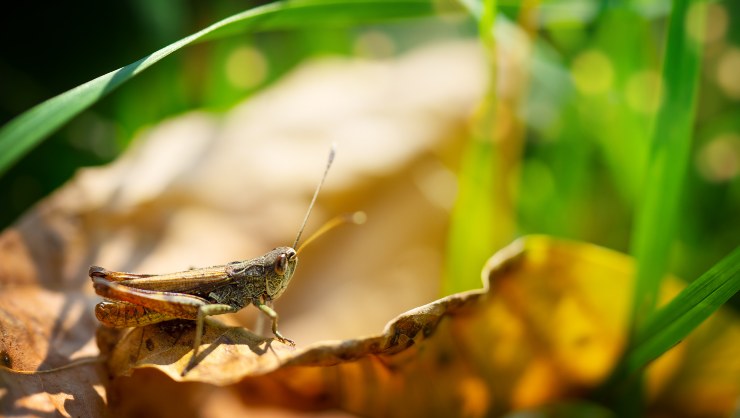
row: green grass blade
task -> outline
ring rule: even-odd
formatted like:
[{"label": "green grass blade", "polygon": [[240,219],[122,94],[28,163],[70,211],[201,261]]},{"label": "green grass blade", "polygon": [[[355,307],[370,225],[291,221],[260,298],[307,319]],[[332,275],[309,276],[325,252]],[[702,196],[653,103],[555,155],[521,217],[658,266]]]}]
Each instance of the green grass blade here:
[{"label": "green grass blade", "polygon": [[445,272],[442,284],[442,294],[446,295],[481,287],[480,271],[486,260],[497,248],[494,219],[504,223],[505,215],[498,216],[496,202],[498,187],[496,180],[496,168],[497,150],[493,137],[497,101],[496,88],[496,47],[494,29],[497,6],[495,0],[484,0],[482,6],[479,2],[464,0],[463,4],[478,21],[479,38],[484,48],[489,73],[487,90],[476,116],[471,136],[463,151],[460,171],[458,175],[458,192],[451,218],[447,249]]},{"label": "green grass blade", "polygon": [[663,104],[658,113],[652,133],[650,155],[641,205],[638,209],[632,236],[632,250],[637,262],[637,268],[632,315],[632,330],[636,330],[655,308],[658,289],[667,269],[669,254],[676,228],[679,200],[689,160],[701,59],[701,45],[686,32],[685,26],[689,9],[696,3],[689,0],[678,0],[673,3],[668,29],[662,74],[663,78]]},{"label": "green grass blade", "polygon": [[645,367],[679,343],[740,290],[740,247],[736,247],[734,251],[723,259],[699,278],[691,283],[670,302],[650,315],[635,332],[631,341],[614,371],[595,394],[595,398],[613,406],[623,415],[634,416],[641,413],[640,401],[643,395],[641,380],[641,374]]},{"label": "green grass blade", "polygon": [[496,226],[494,222],[495,200],[492,192],[495,188],[494,181],[496,149],[493,142],[474,137],[466,145],[461,161],[461,167],[458,177],[458,190],[455,207],[452,213],[448,238],[445,271],[442,283],[442,294],[447,295],[481,287],[481,269],[495,249],[494,233]]},{"label": "green grass blade", "polygon": [[423,0],[408,0],[394,1],[382,0],[364,1],[342,0],[330,1],[307,1],[277,2],[258,7],[229,17],[163,48],[133,63],[88,82],[39,104],[10,121],[0,129],[0,175],[7,171],[11,165],[44,139],[78,114],[124,83],[172,53],[192,43],[243,32],[306,27],[318,25],[352,25],[431,15],[435,12],[431,2]]},{"label": "green grass blade", "polygon": [[688,286],[668,304],[652,314],[638,330],[624,361],[625,372],[629,375],[639,370],[677,344],[706,319],[723,304],[740,290],[740,247],[737,247],[733,252]]},{"label": "green grass blade", "polygon": [[[688,164],[695,113],[701,58],[701,46],[695,39],[691,39],[685,27],[690,8],[695,3],[691,0],[675,0],[669,20],[662,69],[663,91],[662,104],[657,114],[651,135],[650,148],[644,188],[641,195],[642,200],[638,206],[632,234],[631,250],[636,260],[636,272],[629,331],[631,340],[655,310],[659,287],[668,267],[669,256],[677,225],[678,205]],[[622,388],[617,390],[617,404],[621,415],[635,415],[643,412],[643,385],[641,376],[625,375],[627,368],[623,359],[608,382],[607,387],[615,383]],[[626,377],[634,379],[624,387]]]}]

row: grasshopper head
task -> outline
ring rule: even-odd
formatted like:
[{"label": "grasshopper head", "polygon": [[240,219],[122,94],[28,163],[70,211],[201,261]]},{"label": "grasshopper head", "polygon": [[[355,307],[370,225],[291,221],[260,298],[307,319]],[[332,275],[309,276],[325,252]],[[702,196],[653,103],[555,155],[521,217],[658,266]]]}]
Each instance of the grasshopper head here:
[{"label": "grasshopper head", "polygon": [[266,279],[267,288],[266,290],[271,299],[277,299],[287,287],[291,279],[297,265],[298,259],[296,250],[290,247],[279,247],[274,249],[265,255],[265,267],[272,270],[267,275],[267,281]]}]

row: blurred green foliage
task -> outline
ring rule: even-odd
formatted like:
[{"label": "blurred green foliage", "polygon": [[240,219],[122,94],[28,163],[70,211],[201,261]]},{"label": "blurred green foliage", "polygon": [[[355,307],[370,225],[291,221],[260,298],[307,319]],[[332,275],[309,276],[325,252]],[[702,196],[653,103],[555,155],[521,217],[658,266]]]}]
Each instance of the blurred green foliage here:
[{"label": "blurred green foliage", "polygon": [[[667,2],[603,2],[589,12],[574,7],[578,2],[570,2],[573,12],[570,16],[563,2],[545,2],[541,5],[543,25],[538,32],[542,45],[539,77],[536,63],[526,111],[528,132],[519,187],[519,226],[525,232],[541,232],[585,240],[628,252],[634,211],[642,196],[651,133],[660,103],[660,75],[669,6]],[[738,2],[707,2],[707,30],[703,37],[704,58],[699,84],[699,91],[689,164],[679,203],[676,236],[671,253],[670,271],[687,279],[696,278],[738,245],[740,234],[740,158],[740,90],[721,70],[740,48],[740,29],[730,24],[740,17]],[[592,19],[580,19],[574,10],[580,10]],[[688,32],[693,28],[689,18],[685,27]]]}]

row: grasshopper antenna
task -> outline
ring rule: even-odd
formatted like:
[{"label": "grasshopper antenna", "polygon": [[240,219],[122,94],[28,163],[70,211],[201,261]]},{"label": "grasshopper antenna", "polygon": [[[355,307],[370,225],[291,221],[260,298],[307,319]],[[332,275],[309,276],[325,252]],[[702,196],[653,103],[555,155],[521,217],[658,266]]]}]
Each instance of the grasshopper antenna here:
[{"label": "grasshopper antenna", "polygon": [[296,249],[296,254],[300,253],[302,249],[322,235],[338,226],[346,223],[350,223],[360,225],[366,222],[367,216],[365,212],[361,211],[356,211],[356,212],[339,215],[326,222],[323,226],[308,238],[300,247]]},{"label": "grasshopper antenna", "polygon": [[302,224],[300,228],[294,243],[292,247],[295,249],[299,242],[301,236],[305,227],[310,214],[318,195],[321,188],[325,180],[332,163],[334,159],[335,153],[336,144],[332,143],[328,159],[324,173],[315,191]]}]

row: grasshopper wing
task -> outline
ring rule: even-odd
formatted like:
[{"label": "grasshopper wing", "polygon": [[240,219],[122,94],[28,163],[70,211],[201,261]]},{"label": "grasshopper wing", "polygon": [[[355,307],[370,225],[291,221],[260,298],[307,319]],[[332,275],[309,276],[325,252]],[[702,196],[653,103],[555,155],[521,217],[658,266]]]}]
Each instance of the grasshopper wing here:
[{"label": "grasshopper wing", "polygon": [[98,278],[110,282],[115,282],[120,285],[133,288],[153,291],[183,293],[197,295],[206,295],[216,288],[230,283],[233,279],[226,271],[226,266],[215,266],[159,275],[130,273],[110,271],[98,266],[92,266],[89,271],[89,276],[94,280]]}]

